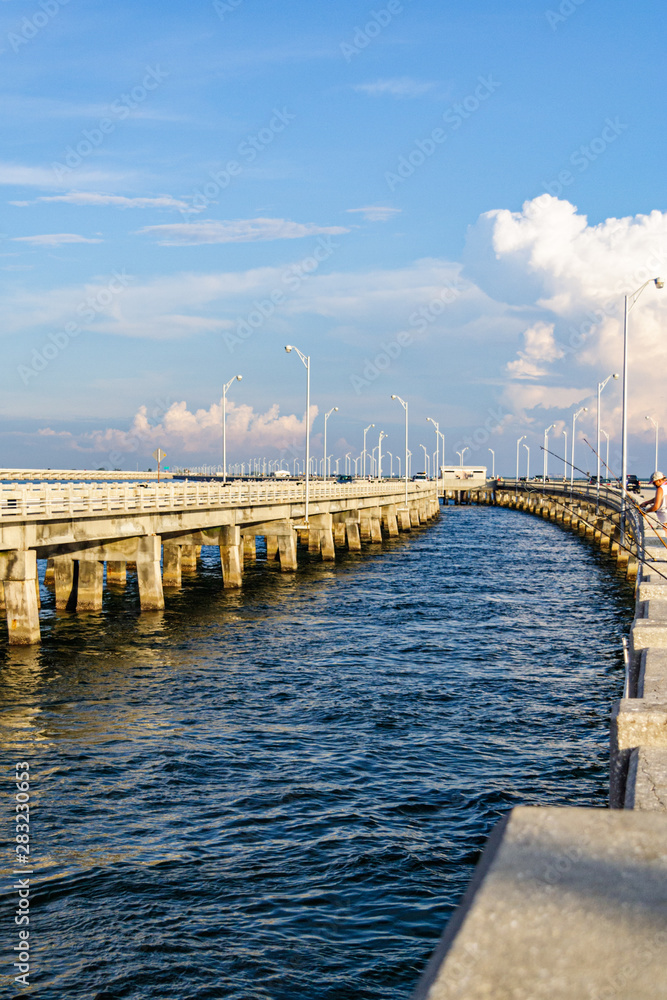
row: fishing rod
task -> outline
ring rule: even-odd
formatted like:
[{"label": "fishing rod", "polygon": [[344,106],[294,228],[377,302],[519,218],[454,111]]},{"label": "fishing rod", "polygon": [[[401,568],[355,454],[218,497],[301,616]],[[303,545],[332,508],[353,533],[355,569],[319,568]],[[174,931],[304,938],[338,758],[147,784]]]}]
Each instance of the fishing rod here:
[{"label": "fishing rod", "polygon": [[[656,569],[652,561],[650,567],[648,560],[644,557],[639,555],[640,552],[634,553],[632,549],[614,538],[612,535],[599,529],[584,518],[578,518],[585,524],[595,530],[600,530],[603,537],[609,538],[612,542],[616,541],[620,549],[626,551],[631,555],[635,556],[642,565],[647,567],[663,579],[667,580],[667,575]],[[589,475],[587,472],[570,462],[567,458],[563,458],[544,446],[540,446],[541,450],[563,461],[573,469],[585,476]],[[556,498],[555,494],[551,494],[552,499],[562,508],[569,510],[566,504]],[[534,487],[530,487],[527,482],[526,487],[526,492],[539,495],[540,491]],[[634,506],[646,517],[642,509],[629,498]]]},{"label": "fishing rod", "polygon": [[645,511],[629,494],[627,490],[620,481],[619,477],[614,474],[607,464],[601,457],[585,437],[583,439],[596,456],[598,457],[612,477],[618,482],[625,494],[626,498],[636,510],[638,510],[649,525],[665,549],[667,549],[667,542],[662,538],[657,529]]}]

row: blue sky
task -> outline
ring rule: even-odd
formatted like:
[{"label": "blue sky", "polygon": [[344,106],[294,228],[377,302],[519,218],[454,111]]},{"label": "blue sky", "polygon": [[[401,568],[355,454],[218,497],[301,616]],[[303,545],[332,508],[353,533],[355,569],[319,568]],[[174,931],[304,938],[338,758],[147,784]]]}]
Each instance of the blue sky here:
[{"label": "blue sky", "polygon": [[[500,472],[513,472],[518,435],[526,434],[536,472],[544,428],[570,429],[573,410],[588,405],[577,426],[592,441],[596,383],[621,366],[622,296],[667,266],[667,218],[664,214],[664,77],[658,4],[564,0],[555,3],[410,0],[271,3],[267,0],[220,0],[195,4],[80,0],[0,0],[0,53],[3,67],[0,270],[4,302],[4,380],[0,430],[4,466],[146,468],[158,443],[175,466],[220,461],[220,385],[241,372],[228,397],[229,461],[302,453],[304,372],[286,342],[312,355],[313,451],[320,447],[323,411],[339,406],[328,428],[333,457],[361,450],[363,427],[372,422],[390,436],[383,447],[400,454],[403,411],[389,397],[396,392],[410,402],[411,448],[435,447],[430,415],[445,429],[448,463],[467,442],[466,461],[488,463],[494,447]],[[667,302],[651,285],[632,311],[631,467],[650,472],[653,432],[647,413],[667,425],[662,338]],[[605,388],[603,418],[617,466],[621,390],[614,381]]]}]

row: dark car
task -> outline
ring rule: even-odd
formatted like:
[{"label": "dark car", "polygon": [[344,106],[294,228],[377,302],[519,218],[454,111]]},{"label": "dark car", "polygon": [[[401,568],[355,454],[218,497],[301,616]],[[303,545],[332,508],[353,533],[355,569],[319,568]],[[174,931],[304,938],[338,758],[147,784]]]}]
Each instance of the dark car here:
[{"label": "dark car", "polygon": [[337,483],[350,483],[354,481],[354,477],[350,475],[339,474],[337,477]]},{"label": "dark car", "polygon": [[636,493],[641,493],[641,486],[639,480],[637,476],[632,474],[627,474],[626,479],[626,487],[628,491]]}]

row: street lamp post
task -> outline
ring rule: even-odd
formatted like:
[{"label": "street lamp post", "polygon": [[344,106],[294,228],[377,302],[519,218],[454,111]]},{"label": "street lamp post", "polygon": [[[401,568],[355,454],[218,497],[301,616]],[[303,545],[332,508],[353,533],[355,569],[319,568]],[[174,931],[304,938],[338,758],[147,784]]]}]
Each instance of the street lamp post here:
[{"label": "street lamp post", "polygon": [[657,420],[651,416],[646,415],[645,419],[651,421],[655,428],[655,459],[654,470],[658,470],[658,455],[659,433],[659,424]]},{"label": "street lamp post", "polygon": [[[437,487],[439,468],[439,456],[440,436],[439,423],[434,420],[430,417],[427,417],[427,422],[431,422],[434,426],[436,434],[436,450],[434,470],[434,476],[436,483],[436,489]],[[444,454],[443,456],[443,462],[444,460]]]},{"label": "street lamp post", "polygon": [[323,475],[325,482],[328,477],[327,446],[327,422],[332,413],[339,411],[337,406],[332,408],[325,414],[324,421],[324,458]]},{"label": "street lamp post", "polygon": [[350,464],[351,452],[345,454],[345,474],[347,475],[351,474],[351,466]]},{"label": "street lamp post", "polygon": [[373,422],[365,428],[363,434],[363,449],[362,453],[363,459],[362,475],[364,479],[366,475],[366,436],[368,431],[375,426]]},{"label": "street lamp post", "polygon": [[547,479],[548,463],[548,432],[556,426],[553,423],[547,427],[544,432],[544,454],[543,477],[543,483],[546,483]]},{"label": "street lamp post", "polygon": [[601,470],[601,460],[600,456],[601,444],[600,438],[601,430],[600,424],[601,408],[601,393],[607,384],[612,379],[616,380],[620,377],[618,373],[614,373],[601,382],[597,384],[597,415],[596,419],[597,459],[596,498],[596,514],[599,513],[599,498]]},{"label": "street lamp post", "polygon": [[570,493],[572,496],[574,473],[574,462],[575,456],[574,452],[575,446],[575,426],[576,420],[582,412],[587,412],[588,408],[584,406],[579,408],[573,415],[572,426],[571,457],[570,484]]},{"label": "street lamp post", "polygon": [[390,478],[393,478],[393,454],[387,450],[386,454],[389,455],[390,459]]},{"label": "street lamp post", "polygon": [[564,458],[563,483],[567,482],[566,481],[567,473],[567,431],[565,427],[562,432],[565,440],[564,443]]},{"label": "street lamp post", "polygon": [[495,453],[494,449],[490,448],[488,448],[488,449],[492,455],[492,479],[496,480],[495,479]]},{"label": "street lamp post", "polygon": [[382,440],[389,436],[383,431],[381,431],[379,436],[378,451],[378,479],[381,480],[382,478]]},{"label": "street lamp post", "polygon": [[293,349],[297,354],[306,368],[307,376],[306,401],[306,426],[305,455],[305,524],[308,525],[309,521],[310,474],[310,360],[310,356],[306,356],[297,348],[290,345],[286,345],[285,350],[289,354]]},{"label": "street lamp post", "polygon": [[628,377],[628,314],[647,285],[653,282],[656,288],[660,289],[664,287],[664,281],[657,277],[646,281],[633,294],[624,296],[623,366],[622,401],[622,448],[621,471],[621,505],[620,528],[620,542],[621,546],[625,544],[626,499],[627,475],[627,455]]},{"label": "street lamp post", "polygon": [[525,440],[526,436],[527,435],[523,435],[517,439],[516,452],[516,470],[515,493],[515,498],[518,497],[519,466],[519,460],[520,446],[521,442]]},{"label": "street lamp post", "polygon": [[226,484],[226,477],[227,479],[226,469],[227,465],[226,460],[226,395],[229,388],[234,381],[243,379],[241,375],[237,375],[223,385],[222,398],[222,420],[223,442],[223,485]]},{"label": "street lamp post", "polygon": [[609,442],[610,438],[608,432],[601,427],[601,433],[605,435],[606,441],[606,465],[607,475],[609,475]]},{"label": "street lamp post", "polygon": [[426,446],[420,443],[420,447],[424,450],[425,466],[425,472],[430,479],[430,460]]},{"label": "street lamp post", "polygon": [[395,394],[392,394],[391,398],[398,400],[405,410],[405,491],[405,505],[407,510],[408,504],[408,455],[409,451],[408,446],[408,403],[399,396]]},{"label": "street lamp post", "polygon": [[523,446],[527,452],[527,467],[526,465],[527,473],[526,480],[528,484],[530,480],[530,447],[524,443]]}]

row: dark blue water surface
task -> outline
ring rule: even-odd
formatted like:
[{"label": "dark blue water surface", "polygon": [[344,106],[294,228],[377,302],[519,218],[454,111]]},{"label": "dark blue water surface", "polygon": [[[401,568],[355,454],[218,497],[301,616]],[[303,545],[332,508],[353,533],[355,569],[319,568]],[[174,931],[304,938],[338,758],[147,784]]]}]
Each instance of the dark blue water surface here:
[{"label": "dark blue water surface", "polygon": [[[3,754],[11,780],[15,761],[31,762],[33,860],[38,888],[31,911],[35,993],[42,1000],[70,998],[177,1000],[335,1000],[408,999],[495,822],[515,804],[606,804],[608,713],[623,684],[620,640],[632,616],[632,592],[597,551],[559,528],[523,514],[494,508],[448,508],[435,525],[328,565],[302,555],[300,572],[289,576],[262,560],[247,572],[242,592],[222,592],[215,549],[205,549],[202,568],[159,613],[138,615],[135,580],[122,592],[106,592],[103,614],[55,613],[51,593],[43,588],[43,647],[2,653]],[[13,945],[11,891],[2,922]],[[9,962],[2,971],[12,996]]]}]

